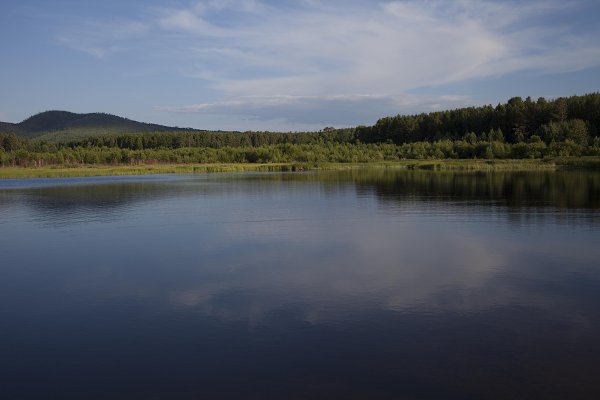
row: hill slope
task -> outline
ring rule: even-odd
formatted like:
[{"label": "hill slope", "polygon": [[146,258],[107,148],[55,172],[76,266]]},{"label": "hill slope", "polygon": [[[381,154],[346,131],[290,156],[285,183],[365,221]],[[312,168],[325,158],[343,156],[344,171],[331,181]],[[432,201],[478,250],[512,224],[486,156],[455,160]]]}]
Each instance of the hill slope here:
[{"label": "hill slope", "polygon": [[63,111],[46,111],[30,117],[19,123],[15,124],[0,122],[0,132],[13,132],[20,136],[50,140],[74,139],[103,134],[114,134],[171,131],[184,130],[181,128],[171,127],[134,121],[126,118],[104,113],[94,113],[80,114]]},{"label": "hill slope", "polygon": [[0,133],[8,133],[13,132],[17,133],[18,129],[17,125],[15,124],[3,122],[0,122]]}]

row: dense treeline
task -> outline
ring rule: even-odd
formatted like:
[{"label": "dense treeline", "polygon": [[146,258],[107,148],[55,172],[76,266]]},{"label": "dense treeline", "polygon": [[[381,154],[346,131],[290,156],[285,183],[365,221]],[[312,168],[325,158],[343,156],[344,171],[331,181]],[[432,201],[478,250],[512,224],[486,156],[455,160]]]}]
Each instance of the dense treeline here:
[{"label": "dense treeline", "polygon": [[547,101],[541,98],[534,102],[529,98],[523,100],[517,97],[497,106],[474,107],[419,115],[388,117],[379,120],[374,126],[342,129],[326,128],[322,131],[309,133],[237,132],[180,131],[176,132],[103,135],[65,142],[52,143],[20,137],[13,133],[0,134],[0,165],[36,166],[54,164],[105,164],[160,163],[348,162],[391,161],[405,159],[440,159],[447,158],[514,159],[566,156],[600,156],[600,94],[590,94]]},{"label": "dense treeline", "polygon": [[215,132],[201,131],[142,134],[116,135],[106,135],[87,138],[83,140],[67,142],[63,144],[71,148],[80,147],[114,147],[133,150],[148,149],[157,149],[161,148],[174,149],[185,147],[208,147],[212,148],[233,147],[256,147],[280,144],[306,144],[329,143],[348,143],[354,141],[354,129],[339,129],[328,128],[319,132],[280,133],[276,132]]},{"label": "dense treeline", "polygon": [[299,144],[328,143],[390,143],[399,144],[417,142],[431,142],[446,139],[452,140],[493,141],[512,143],[528,142],[538,138],[547,144],[569,140],[585,146],[595,137],[600,135],[600,92],[581,96],[575,96],[548,101],[540,97],[535,103],[530,97],[524,100],[516,96],[503,105],[464,108],[418,115],[388,117],[380,119],[374,126],[368,127],[361,126],[353,129],[337,129],[327,128],[323,131],[314,133],[293,133],[249,132],[241,133],[201,132],[104,136],[69,143],[70,147],[82,146],[115,147],[132,149],[198,147],[253,147],[286,143]]},{"label": "dense treeline", "polygon": [[454,110],[407,116],[399,116],[382,118],[373,127],[357,127],[355,137],[362,142],[373,143],[389,141],[398,144],[422,141],[432,141],[444,139],[457,140],[469,135],[484,140],[505,141],[509,143],[527,142],[533,137],[538,137],[547,144],[558,141],[571,140],[585,146],[588,141],[600,134],[600,92],[586,95],[561,98],[550,101],[540,97],[536,102],[529,97],[524,100],[519,97],[512,98],[505,104],[499,104],[495,107],[490,106],[462,108]]},{"label": "dense treeline", "polygon": [[136,150],[105,147],[66,147],[53,152],[19,150],[8,152],[0,152],[0,166],[34,166],[57,165],[98,164],[197,163],[278,163],[301,162],[369,162],[396,161],[408,159],[456,159],[460,158],[511,159],[558,157],[600,156],[600,141],[596,140],[593,145],[583,146],[569,140],[562,142],[554,142],[548,145],[540,141],[528,143],[477,142],[441,140],[434,142],[418,142],[399,145],[382,143],[376,144],[323,143],[319,144],[282,144],[254,147],[187,147],[175,149],[148,149]]}]

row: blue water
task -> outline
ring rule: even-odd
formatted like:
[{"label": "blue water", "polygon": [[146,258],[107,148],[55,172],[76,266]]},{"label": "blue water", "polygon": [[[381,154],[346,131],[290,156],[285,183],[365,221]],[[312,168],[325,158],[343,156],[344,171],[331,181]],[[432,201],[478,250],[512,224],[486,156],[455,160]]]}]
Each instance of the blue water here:
[{"label": "blue water", "polygon": [[8,399],[85,399],[324,398],[413,399],[600,398],[600,173],[572,171],[523,173],[450,173],[388,169],[362,169],[353,171],[309,173],[260,173],[24,180],[0,180],[0,397]]}]

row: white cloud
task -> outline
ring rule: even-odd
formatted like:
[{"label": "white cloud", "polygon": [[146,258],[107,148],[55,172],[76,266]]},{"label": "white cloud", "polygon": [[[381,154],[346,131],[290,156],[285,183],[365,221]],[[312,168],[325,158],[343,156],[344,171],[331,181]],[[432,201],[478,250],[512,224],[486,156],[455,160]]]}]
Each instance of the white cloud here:
[{"label": "white cloud", "polygon": [[[420,88],[504,75],[527,70],[549,73],[572,71],[600,65],[600,47],[597,42],[598,32],[583,31],[568,18],[561,18],[561,14],[585,10],[586,2],[531,1],[527,2],[424,1],[328,2],[303,1],[276,5],[262,1],[203,1],[186,8],[165,8],[146,10],[138,20],[129,22],[140,29],[118,34],[112,29],[95,31],[91,34],[61,36],[62,43],[100,58],[120,50],[128,38],[146,42],[152,41],[155,51],[162,52],[166,61],[176,55],[177,70],[202,79],[198,82],[216,93],[219,99],[208,101],[200,96],[198,105],[164,108],[179,112],[210,112],[244,114],[270,118],[275,110],[282,112],[295,106],[304,107],[310,100],[321,106],[353,102],[361,106],[369,102],[377,106],[384,98],[390,104],[400,104],[408,97],[413,104],[418,97],[405,94]],[[354,115],[351,110],[335,120]],[[425,106],[433,100],[420,99]]]}]

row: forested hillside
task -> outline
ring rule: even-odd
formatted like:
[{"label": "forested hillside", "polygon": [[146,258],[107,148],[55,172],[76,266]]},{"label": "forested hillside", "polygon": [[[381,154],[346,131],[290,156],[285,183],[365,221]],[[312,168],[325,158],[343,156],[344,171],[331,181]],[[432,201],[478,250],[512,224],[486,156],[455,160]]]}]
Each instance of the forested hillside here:
[{"label": "forested hillside", "polygon": [[94,113],[80,114],[63,111],[47,111],[32,116],[17,124],[6,123],[0,122],[0,132],[7,133],[13,132],[20,136],[58,141],[105,134],[119,134],[137,132],[159,132],[180,130],[181,129],[161,125],[144,123],[105,113]]}]

